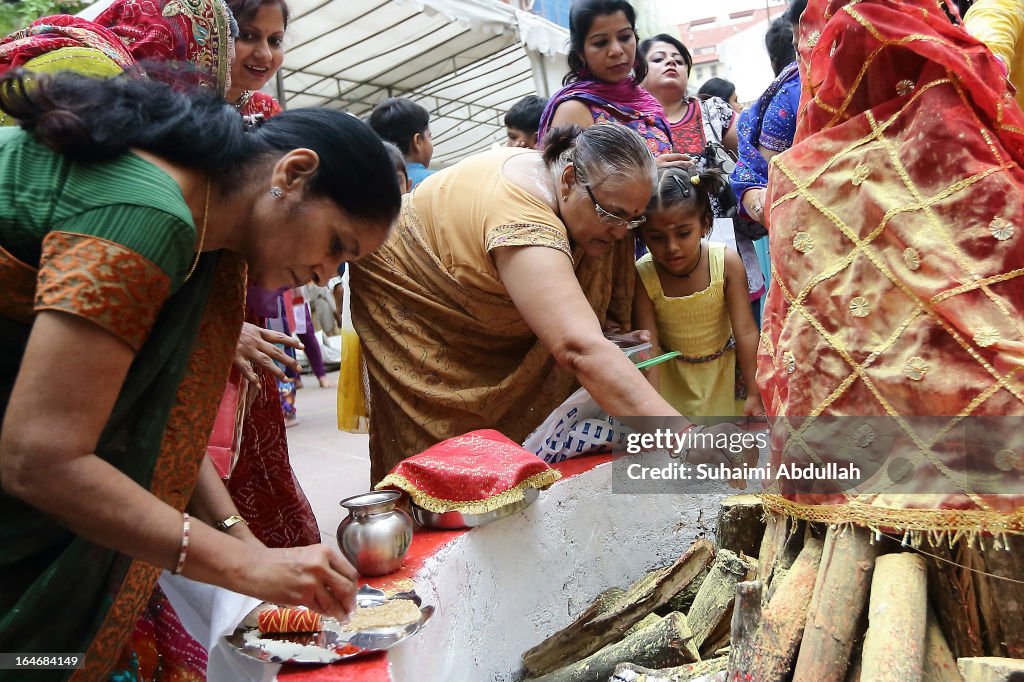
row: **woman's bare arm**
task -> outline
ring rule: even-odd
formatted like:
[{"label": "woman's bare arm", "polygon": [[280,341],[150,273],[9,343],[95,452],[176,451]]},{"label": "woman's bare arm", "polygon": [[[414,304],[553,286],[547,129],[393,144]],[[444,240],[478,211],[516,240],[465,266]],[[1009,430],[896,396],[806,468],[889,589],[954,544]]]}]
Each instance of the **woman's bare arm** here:
[{"label": "woman's bare arm", "polygon": [[503,283],[524,319],[538,337],[550,350],[559,365],[572,371],[601,407],[613,416],[667,417],[680,415],[658,393],[619,348],[605,338],[597,318],[580,288],[570,261],[564,253],[545,247],[514,247],[498,249],[493,254]]},{"label": "woman's bare arm", "polygon": [[[62,312],[42,311],[36,317],[0,433],[0,478],[4,491],[52,516],[75,533],[91,541],[168,570],[177,564],[182,539],[183,515],[93,453],[133,360],[133,352],[122,340],[89,321]],[[193,521],[184,576],[283,604],[303,604],[327,614],[342,616],[351,608],[357,574],[339,554],[322,545],[286,550],[267,549],[218,532],[198,519]]]}]

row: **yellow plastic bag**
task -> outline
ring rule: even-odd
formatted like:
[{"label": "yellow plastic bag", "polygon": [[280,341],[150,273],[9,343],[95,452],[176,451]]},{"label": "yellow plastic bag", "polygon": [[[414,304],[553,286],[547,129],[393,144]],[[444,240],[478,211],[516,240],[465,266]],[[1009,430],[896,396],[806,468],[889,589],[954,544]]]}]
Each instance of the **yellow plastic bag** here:
[{"label": "yellow plastic bag", "polygon": [[362,372],[362,361],[359,337],[352,327],[344,326],[342,330],[342,346],[337,395],[338,430],[356,433],[367,433],[367,419]]}]

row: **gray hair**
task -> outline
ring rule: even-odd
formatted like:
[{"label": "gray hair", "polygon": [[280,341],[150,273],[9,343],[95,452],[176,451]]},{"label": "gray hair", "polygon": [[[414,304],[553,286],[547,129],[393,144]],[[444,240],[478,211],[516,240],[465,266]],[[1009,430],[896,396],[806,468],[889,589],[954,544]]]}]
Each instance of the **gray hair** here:
[{"label": "gray hair", "polygon": [[641,137],[628,126],[613,123],[599,124],[583,129],[575,125],[553,129],[547,134],[544,159],[555,178],[560,176],[568,164],[572,162],[577,177],[581,183],[600,184],[611,178],[621,178],[628,181],[647,176],[653,191],[656,180],[656,168],[653,155]]}]

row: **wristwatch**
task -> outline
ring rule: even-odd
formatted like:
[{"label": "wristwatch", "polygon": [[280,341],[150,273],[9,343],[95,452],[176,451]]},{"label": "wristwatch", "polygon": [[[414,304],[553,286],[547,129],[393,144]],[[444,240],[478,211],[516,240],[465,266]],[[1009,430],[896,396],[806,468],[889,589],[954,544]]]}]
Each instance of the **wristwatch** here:
[{"label": "wristwatch", "polygon": [[238,523],[246,523],[244,519],[239,515],[235,514],[228,517],[216,523],[215,526],[220,531],[226,532]]}]

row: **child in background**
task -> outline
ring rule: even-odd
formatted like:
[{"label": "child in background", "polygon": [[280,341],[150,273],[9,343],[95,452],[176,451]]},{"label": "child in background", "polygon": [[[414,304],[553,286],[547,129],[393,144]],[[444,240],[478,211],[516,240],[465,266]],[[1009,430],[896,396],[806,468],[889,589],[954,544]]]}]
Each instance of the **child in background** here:
[{"label": "child in background", "polygon": [[539,149],[538,128],[547,100],[535,95],[529,95],[518,101],[506,114],[504,118],[504,124],[507,130],[507,147]]},{"label": "child in background", "polygon": [[679,351],[683,356],[649,369],[648,378],[670,404],[687,417],[761,416],[765,411],[755,384],[756,354],[758,334],[749,303],[746,273],[739,255],[722,244],[706,243],[713,221],[710,197],[721,191],[726,178],[715,170],[692,176],[682,168],[660,168],[658,183],[639,233],[649,252],[637,262],[637,280],[633,309],[633,328],[650,330],[653,352]]},{"label": "child in background", "polygon": [[411,189],[411,184],[405,160],[400,149],[394,144],[385,140],[384,145],[395,166],[399,187],[402,194],[408,193]]},{"label": "child in background", "polygon": [[406,98],[389,98],[377,105],[373,110],[369,118],[369,124],[382,139],[392,143],[398,147],[404,156],[408,178],[413,188],[435,171],[428,170],[433,152],[433,146],[429,126],[430,114],[424,107]]}]

